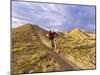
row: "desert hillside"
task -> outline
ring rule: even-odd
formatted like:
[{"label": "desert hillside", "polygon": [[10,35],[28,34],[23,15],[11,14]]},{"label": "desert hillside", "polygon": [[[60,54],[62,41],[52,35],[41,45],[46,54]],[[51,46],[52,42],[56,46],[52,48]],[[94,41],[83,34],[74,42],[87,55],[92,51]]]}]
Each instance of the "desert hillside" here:
[{"label": "desert hillside", "polygon": [[64,38],[66,39],[61,39],[59,40],[61,45],[61,47],[60,48],[64,55],[66,57],[74,63],[75,63],[81,67],[83,68],[81,69],[95,69],[96,62],[95,64],[96,61],[95,60],[96,54],[95,56],[96,50],[95,52],[96,48],[96,43],[95,39],[96,41],[95,35],[96,34],[92,33],[83,32],[77,28],[74,29],[70,32],[65,32],[64,34]]},{"label": "desert hillside", "polygon": [[[42,41],[45,42],[49,42],[49,41],[46,37],[47,31],[46,31],[42,29],[38,26],[36,25],[27,24],[20,26],[16,28],[13,28],[12,31],[12,74],[30,73],[39,72],[44,72],[59,71],[70,70],[74,68],[71,66],[62,59],[59,59],[61,58],[50,51],[52,49],[50,49],[42,43]],[[44,39],[45,39],[45,41],[41,40]],[[46,45],[50,45],[49,43]],[[41,35],[42,39],[40,37]]]},{"label": "desert hillside", "polygon": [[95,39],[96,39],[94,35],[96,34],[94,34],[83,32],[80,29],[76,28],[69,32],[61,33],[58,34],[60,35],[56,38],[59,46],[60,53],[58,55],[55,51],[51,46],[50,39],[49,41],[46,35],[49,32],[45,30],[37,25],[27,24],[24,25],[14,28],[12,28],[12,74],[30,73],[39,72],[43,72],[60,71],[71,70],[88,69],[95,69],[95,51],[95,44],[96,46]]}]

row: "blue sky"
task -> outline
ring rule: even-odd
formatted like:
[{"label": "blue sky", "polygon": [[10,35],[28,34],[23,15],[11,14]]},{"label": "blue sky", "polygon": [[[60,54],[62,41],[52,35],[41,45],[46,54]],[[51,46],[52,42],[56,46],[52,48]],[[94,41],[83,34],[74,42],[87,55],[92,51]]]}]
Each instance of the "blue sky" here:
[{"label": "blue sky", "polygon": [[21,25],[29,23],[34,24],[36,24],[45,29],[48,30],[52,29],[53,30],[63,32],[70,31],[74,28],[78,28],[83,31],[88,32],[95,32],[95,21],[96,23],[95,19],[96,15],[95,17],[96,12],[95,14],[96,9],[95,11],[95,6],[90,6],[76,5],[60,4],[55,4],[49,3],[51,4],[45,3],[39,3],[29,2],[25,2],[13,1],[12,4],[12,27],[17,27]]}]

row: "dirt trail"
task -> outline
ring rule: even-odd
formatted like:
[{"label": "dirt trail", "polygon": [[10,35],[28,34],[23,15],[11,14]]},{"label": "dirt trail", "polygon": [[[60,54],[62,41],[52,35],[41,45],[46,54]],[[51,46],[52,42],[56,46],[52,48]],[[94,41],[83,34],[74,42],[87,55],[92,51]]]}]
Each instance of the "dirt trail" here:
[{"label": "dirt trail", "polygon": [[53,53],[54,58],[55,56],[56,58],[62,66],[64,69],[65,70],[80,70],[81,68],[77,66],[75,66],[77,65],[73,63],[63,56],[63,54],[59,53],[59,54],[54,51],[55,50],[51,48],[49,44],[48,44],[46,40],[45,41],[43,37],[41,37],[41,35],[42,34],[38,33],[41,41],[44,45],[48,47],[50,49],[48,50],[52,55]]}]

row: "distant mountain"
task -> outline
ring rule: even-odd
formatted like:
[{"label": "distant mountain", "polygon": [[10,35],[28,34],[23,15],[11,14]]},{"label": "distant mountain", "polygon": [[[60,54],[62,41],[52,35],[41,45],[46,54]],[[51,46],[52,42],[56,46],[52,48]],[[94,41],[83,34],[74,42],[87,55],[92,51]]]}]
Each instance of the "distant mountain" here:
[{"label": "distant mountain", "polygon": [[70,36],[77,39],[82,39],[87,38],[89,37],[80,30],[81,29],[76,28],[71,31],[69,33]]},{"label": "distant mountain", "polygon": [[85,32],[86,35],[90,37],[96,37],[96,34],[94,33],[89,32]]}]

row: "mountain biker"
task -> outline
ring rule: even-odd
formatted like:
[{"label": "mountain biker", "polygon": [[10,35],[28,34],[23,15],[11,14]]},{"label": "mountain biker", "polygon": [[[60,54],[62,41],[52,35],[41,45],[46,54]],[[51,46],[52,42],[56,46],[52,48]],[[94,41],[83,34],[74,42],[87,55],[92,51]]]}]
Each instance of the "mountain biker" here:
[{"label": "mountain biker", "polygon": [[57,33],[53,31],[53,32],[50,30],[47,35],[49,39],[50,41],[51,39],[52,47],[55,47],[54,41],[57,34]]}]

